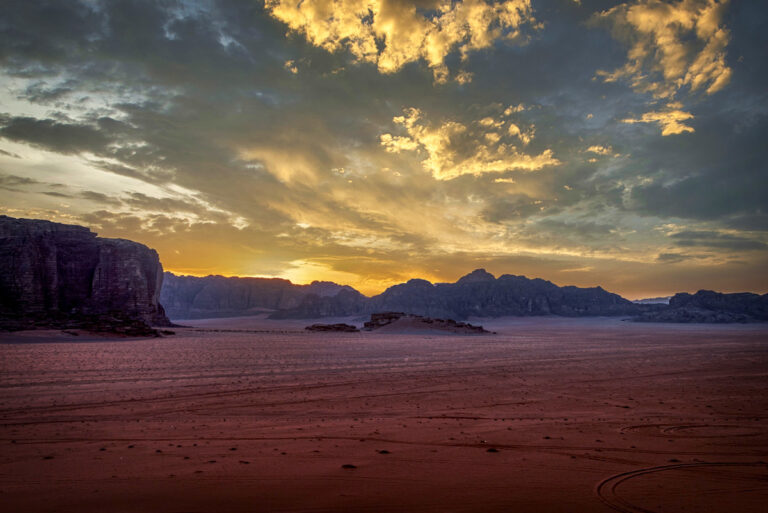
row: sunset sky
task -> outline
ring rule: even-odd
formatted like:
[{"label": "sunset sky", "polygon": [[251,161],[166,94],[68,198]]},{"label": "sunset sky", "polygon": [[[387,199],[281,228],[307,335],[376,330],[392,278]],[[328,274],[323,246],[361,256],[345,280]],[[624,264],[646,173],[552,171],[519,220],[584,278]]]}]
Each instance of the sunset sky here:
[{"label": "sunset sky", "polygon": [[86,225],[103,236],[130,238],[157,249],[165,269],[178,273],[284,277],[298,283],[324,279],[351,285],[368,295],[413,277],[451,282],[475,268],[548,279],[560,285],[600,286],[633,299],[701,289],[768,293],[768,2],[731,0],[593,0],[369,0],[51,1],[5,0],[0,18],[0,214]]}]

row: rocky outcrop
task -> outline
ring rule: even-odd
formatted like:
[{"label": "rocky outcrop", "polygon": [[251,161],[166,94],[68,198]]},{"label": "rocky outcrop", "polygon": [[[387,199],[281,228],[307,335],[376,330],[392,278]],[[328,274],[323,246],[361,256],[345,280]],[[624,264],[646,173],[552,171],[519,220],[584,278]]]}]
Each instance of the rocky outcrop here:
[{"label": "rocky outcrop", "polygon": [[633,319],[638,322],[712,323],[740,323],[768,321],[768,294],[762,295],[747,293],[737,293],[727,294],[706,290],[700,290],[695,294],[679,293],[672,297],[667,308],[646,312]]},{"label": "rocky outcrop", "polygon": [[359,332],[360,330],[355,326],[343,323],[337,323],[335,324],[314,324],[306,327],[305,330],[315,332]]},{"label": "rocky outcrop", "polygon": [[416,315],[408,314],[401,312],[385,312],[371,314],[370,320],[364,323],[364,330],[369,331],[394,332],[414,332],[418,333],[423,332],[438,332],[456,334],[469,334],[473,335],[490,333],[482,327],[463,322],[458,322],[452,319],[437,319]]},{"label": "rocky outcrop", "polygon": [[304,313],[303,318],[335,316],[340,311],[354,311],[356,306],[364,296],[350,287],[329,282],[315,281],[308,285],[296,285],[285,279],[265,278],[209,276],[205,277],[179,276],[166,272],[160,299],[171,319],[198,319],[203,318],[248,316],[266,313],[275,313],[275,317],[280,318],[280,312],[299,309]]},{"label": "rocky outcrop", "polygon": [[163,272],[157,253],[144,245],[127,240],[101,238],[85,227],[55,223],[41,220],[17,219],[0,215],[0,309],[4,326],[60,326],[77,327],[78,322],[91,326],[132,325],[138,330],[143,325],[167,326],[171,324],[158,300],[163,278]]}]

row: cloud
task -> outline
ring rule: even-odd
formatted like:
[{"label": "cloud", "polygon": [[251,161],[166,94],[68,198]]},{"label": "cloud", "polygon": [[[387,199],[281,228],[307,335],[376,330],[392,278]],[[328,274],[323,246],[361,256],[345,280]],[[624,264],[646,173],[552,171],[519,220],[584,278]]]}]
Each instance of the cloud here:
[{"label": "cloud", "polygon": [[659,253],[656,259],[657,262],[664,263],[679,263],[690,259],[691,257],[683,254],[677,253]]},{"label": "cloud", "polygon": [[610,145],[606,146],[600,145],[592,145],[586,149],[586,151],[600,155],[609,155],[613,153],[613,149]]},{"label": "cloud", "polygon": [[118,206],[123,205],[121,201],[115,197],[94,191],[87,190],[82,192],[78,195],[83,199],[89,200],[94,202],[112,206]]},{"label": "cloud", "polygon": [[19,159],[22,158],[17,154],[0,149],[0,155],[5,155],[3,156]]},{"label": "cloud", "polygon": [[15,141],[23,141],[50,150],[65,154],[81,153],[87,151],[98,153],[109,143],[109,138],[95,126],[80,124],[64,123],[51,119],[38,119],[30,117],[13,117],[5,115],[0,117],[0,137]]},{"label": "cloud", "polygon": [[[446,82],[449,72],[444,60],[451,52],[458,51],[464,59],[473,51],[488,48],[499,40],[513,40],[520,37],[524,25],[535,25],[530,0],[505,0],[501,2],[488,2],[484,0],[466,0],[459,2],[446,2],[435,0],[422,0],[415,2],[400,0],[323,0],[299,2],[292,0],[266,0],[266,8],[270,14],[287,25],[290,30],[300,33],[312,44],[331,52],[346,48],[358,61],[373,63],[381,73],[394,73],[410,62],[425,61],[432,71],[437,82]],[[461,83],[466,83],[470,76],[461,72],[456,79]]]},{"label": "cloud", "polygon": [[598,71],[598,75],[608,82],[627,80],[636,91],[650,93],[657,98],[672,98],[684,88],[691,91],[703,90],[707,94],[712,94],[724,88],[731,79],[732,71],[725,61],[727,47],[730,40],[730,32],[722,23],[728,0],[679,0],[672,2],[663,2],[659,0],[638,0],[619,5],[596,15],[596,22],[607,22],[612,28],[612,32],[615,37],[629,46],[626,65],[611,72]]},{"label": "cloud", "polygon": [[646,112],[639,118],[627,118],[622,120],[623,123],[635,124],[636,123],[657,123],[661,128],[661,136],[675,135],[685,133],[692,133],[696,130],[684,122],[694,118],[693,114],[680,110],[681,105],[678,103],[670,103],[665,110]]},{"label": "cloud", "polygon": [[398,153],[406,151],[418,151],[423,157],[421,161],[422,167],[438,180],[449,180],[464,175],[481,175],[487,173],[499,173],[509,171],[537,171],[548,166],[556,166],[561,163],[554,155],[552,149],[546,149],[537,155],[522,153],[510,138],[516,136],[522,139],[525,145],[533,136],[532,128],[523,136],[517,126],[511,123],[507,126],[516,128],[498,132],[492,130],[503,128],[507,121],[496,121],[490,117],[484,117],[466,124],[453,120],[446,120],[436,123],[429,123],[422,112],[414,107],[404,110],[404,115],[393,118],[393,122],[401,127],[406,134],[402,136],[385,133],[380,136],[381,145],[390,153]]},{"label": "cloud", "polygon": [[33,185],[38,185],[43,182],[27,177],[18,176],[16,175],[0,174],[0,189],[3,189],[11,191],[16,191],[26,186]]},{"label": "cloud", "polygon": [[545,208],[540,200],[535,199],[523,194],[509,194],[497,200],[489,202],[481,214],[486,221],[493,223],[501,223],[513,220],[524,219],[540,213]]},{"label": "cloud", "polygon": [[768,244],[761,240],[736,234],[718,231],[704,230],[687,230],[671,234],[670,238],[674,239],[677,246],[684,247],[704,247],[712,249],[722,249],[732,251],[762,251],[768,249]]}]

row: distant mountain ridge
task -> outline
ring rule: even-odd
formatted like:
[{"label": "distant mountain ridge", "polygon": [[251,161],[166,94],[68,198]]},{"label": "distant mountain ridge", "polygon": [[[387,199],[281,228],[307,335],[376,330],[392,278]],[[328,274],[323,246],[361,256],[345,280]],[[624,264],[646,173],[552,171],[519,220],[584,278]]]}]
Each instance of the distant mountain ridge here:
[{"label": "distant mountain ridge", "polygon": [[[227,277],[216,275],[201,277],[181,275],[165,272],[163,287],[160,294],[160,303],[164,305],[167,313],[171,318],[182,319],[246,316],[269,312],[294,309],[302,306],[307,312],[311,311],[310,304],[320,302],[325,298],[348,297],[355,299],[365,297],[351,287],[325,281],[315,281],[308,285],[296,285],[285,279],[271,278]],[[330,316],[334,313],[319,308],[317,317]]]},{"label": "distant mountain ridge", "polygon": [[[638,311],[636,305],[618,295],[605,291],[601,287],[581,288],[572,286],[560,287],[548,281],[506,274],[497,278],[483,269],[477,269],[453,283],[432,283],[422,279],[412,279],[405,283],[393,286],[380,294],[366,299],[362,307],[362,313],[393,311],[438,318],[466,319],[473,316],[482,317],[552,315],[571,316],[602,316],[634,314]],[[275,316],[282,318],[301,318],[308,314],[301,306],[280,312]],[[334,298],[321,298],[321,302],[332,302]]]},{"label": "distant mountain ridge", "polygon": [[548,281],[506,274],[497,278],[483,269],[478,269],[461,278],[455,283],[433,283],[417,278],[389,288],[381,294],[369,298],[350,287],[328,282],[314,282],[309,285],[296,285],[285,279],[205,277],[179,276],[166,272],[160,301],[173,319],[240,316],[271,312],[271,318],[314,318],[334,316],[364,315],[385,311],[400,311],[411,314],[442,318],[465,319],[472,316],[486,317],[542,315],[589,316],[631,315],[639,312],[638,306],[620,296],[606,291],[601,288],[560,287]]},{"label": "distant mountain ridge", "polygon": [[641,322],[710,323],[743,323],[759,321],[768,321],[768,294],[760,295],[752,293],[735,293],[727,294],[706,290],[701,290],[694,294],[679,293],[670,298],[668,307],[650,310],[643,312],[633,320]]},{"label": "distant mountain ridge", "polygon": [[681,293],[669,298],[669,305],[662,302],[642,303],[633,302],[599,287],[558,286],[547,280],[507,274],[497,277],[483,269],[477,269],[452,283],[434,283],[421,279],[414,279],[390,287],[380,294],[368,298],[351,287],[329,282],[313,282],[308,285],[296,285],[285,279],[245,278],[214,276],[203,277],[179,276],[166,272],[160,300],[172,319],[242,316],[265,314],[274,319],[304,319],[328,317],[359,316],[392,311],[437,318],[463,320],[473,317],[532,316],[550,315],[576,317],[587,316],[626,316],[641,322],[697,322],[716,323],[768,321],[768,296],[748,293],[724,294],[702,290],[694,294]]}]

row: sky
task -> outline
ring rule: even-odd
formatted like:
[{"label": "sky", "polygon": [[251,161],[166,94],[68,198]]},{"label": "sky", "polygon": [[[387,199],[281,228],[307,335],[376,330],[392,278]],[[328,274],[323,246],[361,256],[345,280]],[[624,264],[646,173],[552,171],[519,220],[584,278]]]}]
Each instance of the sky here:
[{"label": "sky", "polygon": [[631,299],[700,290],[768,292],[768,4],[761,1],[711,0],[414,0],[177,0],[4,1],[0,27],[0,214],[84,225],[104,236],[133,239],[156,249],[166,270],[181,274],[283,277],[298,283],[331,279],[372,295],[415,276],[435,282],[452,281],[476,268],[550,280],[560,285],[600,286]]}]

